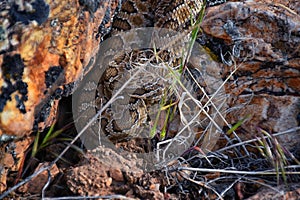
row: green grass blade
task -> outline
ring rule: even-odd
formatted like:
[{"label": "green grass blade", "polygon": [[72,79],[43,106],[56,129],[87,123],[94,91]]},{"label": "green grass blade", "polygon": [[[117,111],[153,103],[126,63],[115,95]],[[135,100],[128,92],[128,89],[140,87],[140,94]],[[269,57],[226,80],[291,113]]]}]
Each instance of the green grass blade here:
[{"label": "green grass blade", "polygon": [[40,132],[37,132],[37,134],[35,138],[32,150],[31,157],[35,157],[38,151],[38,146],[40,134]]},{"label": "green grass blade", "polygon": [[42,144],[47,143],[45,142],[49,141],[49,137],[50,137],[53,131],[55,125],[53,124],[50,128],[45,136],[42,141]]},{"label": "green grass blade", "polygon": [[251,115],[247,115],[247,116],[240,120],[233,126],[227,131],[227,135],[229,135],[235,131],[236,131],[236,129],[242,125]]}]

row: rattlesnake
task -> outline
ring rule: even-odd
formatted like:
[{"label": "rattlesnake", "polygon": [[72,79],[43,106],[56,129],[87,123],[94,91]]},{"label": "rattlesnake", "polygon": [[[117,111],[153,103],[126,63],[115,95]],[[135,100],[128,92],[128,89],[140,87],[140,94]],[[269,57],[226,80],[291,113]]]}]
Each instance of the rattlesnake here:
[{"label": "rattlesnake", "polygon": [[[111,99],[115,92],[122,88],[122,92],[114,103],[114,105],[109,105],[101,114],[101,119],[98,120],[99,126],[92,131],[97,135],[100,128],[111,141],[116,142],[126,139],[129,136],[135,136],[140,133],[145,125],[153,125],[156,118],[159,112],[160,103],[162,98],[166,98],[165,102],[170,104],[175,101],[179,101],[174,92],[170,92],[170,86],[175,78],[166,80],[162,78],[171,72],[165,70],[160,74],[161,69],[149,70],[155,73],[148,73],[149,67],[165,65],[167,63],[173,68],[179,68],[185,61],[182,57],[182,46],[188,46],[190,40],[191,24],[196,22],[204,5],[202,0],[196,0],[192,1],[186,0],[165,0],[157,2],[154,0],[129,0],[124,2],[120,11],[114,19],[111,33],[112,37],[108,45],[102,45],[101,54],[98,58],[102,61],[96,61],[101,65],[106,62],[107,66],[93,66],[100,71],[91,73],[89,80],[80,90],[79,101],[75,103],[78,107],[78,111],[79,121],[81,125],[80,130],[86,124],[95,112],[101,110]],[[199,90],[195,89],[195,85],[187,80],[198,79],[199,72],[193,67],[191,67],[189,73],[193,75],[184,74],[182,81],[188,81],[190,86],[189,90],[193,90],[196,97]],[[139,70],[139,66],[143,66],[146,63],[148,63],[145,69],[127,86],[127,90],[122,87],[125,81],[130,79],[135,72]],[[152,44],[154,40],[161,50],[157,55],[154,48],[138,49],[134,48]],[[84,137],[85,143],[95,143],[95,138],[90,135]],[[146,30],[150,32],[151,37],[145,36],[145,31],[142,27],[155,27]],[[175,116],[171,122],[177,126],[180,120]],[[165,49],[164,43],[173,43],[176,45]],[[102,74],[101,78],[95,74]],[[135,30],[131,32],[125,32],[123,31]],[[178,33],[184,33],[177,37]],[[175,133],[179,127],[175,127]],[[165,117],[166,113],[160,114]],[[161,116],[158,120],[163,120]],[[163,127],[158,125],[159,129]]]}]

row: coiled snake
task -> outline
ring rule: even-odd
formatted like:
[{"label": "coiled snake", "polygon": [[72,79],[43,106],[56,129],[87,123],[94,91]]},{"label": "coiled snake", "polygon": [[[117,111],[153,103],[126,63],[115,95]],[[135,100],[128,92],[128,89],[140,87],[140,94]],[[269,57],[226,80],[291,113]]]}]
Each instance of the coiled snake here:
[{"label": "coiled snake", "polygon": [[[162,106],[180,104],[179,98],[183,90],[174,85],[174,82],[180,82],[190,86],[186,87],[195,97],[199,96],[199,88],[195,87],[204,81],[199,76],[200,72],[190,63],[185,60],[188,55],[188,49],[192,24],[196,22],[204,3],[200,0],[165,0],[157,2],[153,0],[129,0],[124,2],[120,11],[114,19],[110,41],[99,49],[102,53],[99,57],[100,61],[94,62],[102,66],[94,66],[99,72],[92,72],[88,81],[82,86],[78,101],[78,114],[82,127],[95,115],[95,108],[102,111],[99,119],[95,123],[99,125],[92,131],[97,135],[99,131],[104,133],[113,143],[136,136],[147,137],[155,127],[155,133],[166,127],[165,121],[168,117],[168,130],[178,132],[180,121],[189,122],[195,114],[189,114],[183,118],[177,114],[171,118],[167,111],[162,111]],[[88,136],[84,139],[89,143],[95,143],[95,137]],[[185,111],[194,112],[196,106],[192,103]],[[189,68],[189,73],[175,73],[182,70],[184,65]],[[155,27],[146,29],[142,27]],[[151,48],[153,44],[157,48]],[[181,116],[184,111],[180,110]]]}]

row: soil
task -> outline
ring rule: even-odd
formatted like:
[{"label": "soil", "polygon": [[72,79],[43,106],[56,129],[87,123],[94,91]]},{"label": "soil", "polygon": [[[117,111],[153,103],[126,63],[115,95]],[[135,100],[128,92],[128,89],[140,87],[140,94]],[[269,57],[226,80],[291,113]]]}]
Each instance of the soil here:
[{"label": "soil", "polygon": [[[248,198],[253,200],[276,196],[276,199],[297,199],[299,195],[299,176],[288,176],[288,181],[286,186],[280,178],[280,187],[276,186],[276,176],[269,177],[257,175],[251,176],[244,176],[236,174],[224,174],[218,171],[206,172],[195,172],[188,170],[188,167],[193,168],[207,168],[230,169],[230,164],[232,169],[251,172],[259,170],[264,170],[270,167],[267,161],[262,157],[253,149],[251,151],[255,155],[239,157],[231,151],[225,152],[219,155],[213,153],[204,158],[200,148],[196,147],[192,148],[178,159],[174,159],[170,161],[163,166],[151,171],[144,165],[145,161],[131,152],[146,153],[143,147],[145,143],[140,140],[129,140],[131,141],[116,144],[117,149],[122,150],[121,153],[109,147],[100,146],[96,149],[92,150],[85,150],[79,141],[64,154],[62,158],[50,168],[51,179],[48,179],[48,171],[43,172],[9,195],[9,198],[17,199],[21,198],[40,199],[40,195],[47,182],[50,181],[44,193],[45,197],[74,197],[108,199],[217,199],[219,194],[223,193],[223,199],[244,199]],[[66,148],[67,144],[63,142],[57,142],[52,144],[37,154],[36,158],[28,158],[23,166],[28,166],[23,170],[24,176],[30,175],[43,166],[49,165],[57,156],[61,152]],[[67,134],[60,136],[62,138],[76,135],[75,129],[69,128]],[[11,174],[9,184],[13,184],[17,174]],[[300,149],[293,152],[297,159],[300,159]],[[218,147],[225,146],[225,140],[220,140]],[[292,164],[292,158],[289,163]]]}]

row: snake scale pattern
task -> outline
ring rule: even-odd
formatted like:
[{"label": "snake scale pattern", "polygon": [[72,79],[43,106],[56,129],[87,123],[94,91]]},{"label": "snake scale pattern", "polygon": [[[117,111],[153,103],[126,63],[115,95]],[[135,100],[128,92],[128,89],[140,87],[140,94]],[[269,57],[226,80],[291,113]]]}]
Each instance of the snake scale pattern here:
[{"label": "snake scale pattern", "polygon": [[[101,129],[104,133],[111,141],[116,142],[126,139],[134,134],[139,134],[139,130],[146,124],[153,124],[153,120],[156,117],[151,115],[149,107],[154,104],[159,105],[164,94],[168,93],[167,82],[162,80],[144,72],[133,81],[136,86],[133,91],[129,91],[130,95],[124,96],[120,101],[116,100],[113,109],[111,105],[103,112],[99,120]],[[131,30],[135,28],[150,27],[168,29],[181,32],[190,28],[192,22],[197,20],[203,6],[203,0],[165,0],[161,1],[151,0],[127,0],[122,5],[121,9],[114,19],[112,28],[111,35],[117,35],[122,32]],[[123,82],[119,80],[128,80],[135,71],[134,63],[138,63],[143,64],[153,58],[154,54],[153,50],[149,49],[147,50],[133,50],[129,52],[122,53],[115,51],[105,54],[104,59],[108,59],[108,66],[104,72],[102,77],[96,77],[95,82],[89,83],[85,90],[89,93],[90,87],[97,87],[94,102],[88,101],[85,94],[82,94],[79,100],[80,108],[81,113],[92,107],[98,111],[111,99],[114,92],[122,87]],[[173,62],[172,66],[178,66],[181,60],[176,58],[169,59],[176,54],[169,53],[172,49],[159,54],[163,57],[163,62]],[[122,48],[126,49],[126,38],[117,37],[119,41],[115,41],[113,44],[118,45]],[[159,65],[159,61],[152,61],[149,65]],[[168,98],[172,98],[172,94],[167,94]],[[137,35],[136,43],[140,43]],[[88,137],[87,140],[92,140]],[[165,37],[172,37],[168,35]]]}]

